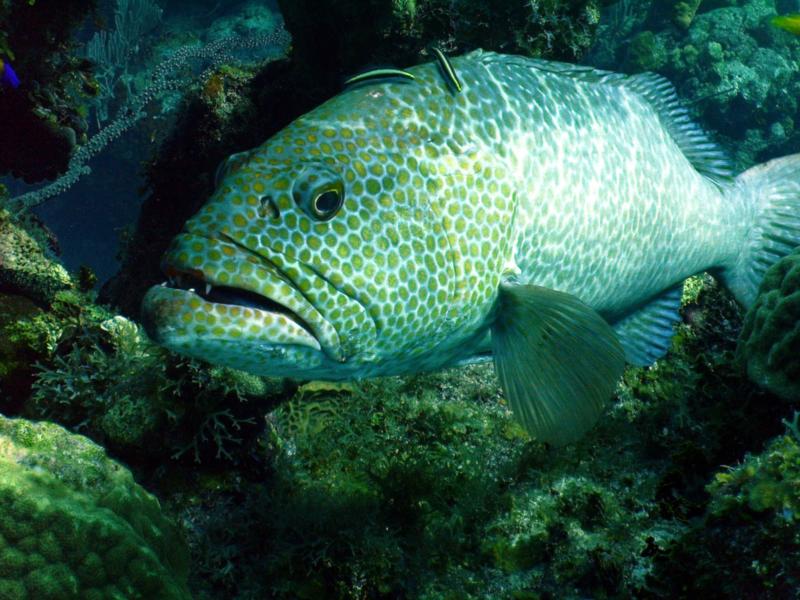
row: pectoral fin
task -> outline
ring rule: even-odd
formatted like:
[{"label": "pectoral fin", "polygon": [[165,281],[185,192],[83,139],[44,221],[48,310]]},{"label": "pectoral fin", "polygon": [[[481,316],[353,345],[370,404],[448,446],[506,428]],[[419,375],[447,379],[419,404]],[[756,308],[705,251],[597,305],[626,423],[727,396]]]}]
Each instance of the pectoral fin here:
[{"label": "pectoral fin", "polygon": [[492,343],[496,370],[505,394],[516,417],[534,439],[562,446],[576,440],[594,425],[612,394],[625,365],[624,352],[612,329],[599,314],[572,295],[532,285],[503,284],[500,289],[496,319],[492,328]]}]

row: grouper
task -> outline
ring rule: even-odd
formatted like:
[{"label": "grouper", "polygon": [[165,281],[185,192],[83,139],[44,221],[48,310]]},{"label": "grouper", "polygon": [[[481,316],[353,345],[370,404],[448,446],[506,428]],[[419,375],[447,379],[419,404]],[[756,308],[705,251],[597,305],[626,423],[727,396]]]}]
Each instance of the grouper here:
[{"label": "grouper", "polygon": [[723,154],[683,110],[671,84],[656,74],[622,75],[580,66],[480,51],[449,60],[444,58],[404,70],[382,70],[354,78],[342,93],[301,117],[255,149],[233,155],[220,166],[216,191],[176,238],[162,260],[167,281],[150,289],[143,302],[143,322],[151,338],[179,353],[258,374],[313,380],[338,380],[404,374],[493,359],[504,394],[517,419],[534,438],[559,446],[577,439],[596,422],[614,391],[625,364],[648,365],[666,353],[678,313],[683,280],[704,270],[716,273],[745,307],[753,302],[764,270],[800,243],[800,155],[779,158],[734,177]]}]

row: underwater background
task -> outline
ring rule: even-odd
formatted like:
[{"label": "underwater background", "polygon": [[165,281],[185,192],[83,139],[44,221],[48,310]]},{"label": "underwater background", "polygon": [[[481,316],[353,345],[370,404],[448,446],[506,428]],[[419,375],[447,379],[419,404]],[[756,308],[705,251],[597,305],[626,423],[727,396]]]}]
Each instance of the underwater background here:
[{"label": "underwater background", "polygon": [[452,57],[477,48],[576,63],[625,73],[656,72],[670,79],[694,119],[726,150],[738,172],[773,158],[800,152],[800,16],[798,0],[489,0],[0,0],[0,343],[0,598],[396,599],[719,598],[800,598],[800,248],[770,267],[754,306],[746,312],[709,273],[688,279],[670,351],[650,367],[628,367],[601,422],[577,443],[557,449],[531,439],[512,417],[490,363],[420,375],[335,384],[260,377],[176,356],[149,340],[139,324],[141,299],[148,287],[163,280],[158,261],[172,238],[213,192],[216,167],[231,154],[257,146],[293,120],[339,92],[346,77],[375,66],[405,67],[432,60],[432,44]]}]

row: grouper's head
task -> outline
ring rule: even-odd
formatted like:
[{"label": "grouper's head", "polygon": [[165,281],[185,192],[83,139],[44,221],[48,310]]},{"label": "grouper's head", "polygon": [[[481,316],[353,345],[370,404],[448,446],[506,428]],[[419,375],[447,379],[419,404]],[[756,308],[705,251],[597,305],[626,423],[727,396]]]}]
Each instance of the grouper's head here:
[{"label": "grouper's head", "polygon": [[[180,353],[260,374],[332,379],[416,370],[411,362],[429,359],[431,368],[446,362],[441,349],[456,327],[464,325],[463,282],[460,290],[456,271],[461,271],[447,227],[468,230],[468,217],[447,215],[448,198],[455,200],[460,190],[446,185],[442,174],[461,168],[474,172],[471,155],[456,156],[442,131],[441,113],[430,112],[430,122],[420,121],[420,111],[409,109],[420,96],[420,90],[397,84],[398,94],[389,93],[391,86],[364,87],[346,92],[298,120],[256,149],[233,156],[220,167],[217,189],[206,205],[189,220],[166,254],[161,265],[169,281],[150,290],[144,300],[144,323],[153,339]],[[426,85],[424,71],[413,86]],[[488,231],[496,240],[503,233]],[[496,285],[488,276],[486,286]]]}]

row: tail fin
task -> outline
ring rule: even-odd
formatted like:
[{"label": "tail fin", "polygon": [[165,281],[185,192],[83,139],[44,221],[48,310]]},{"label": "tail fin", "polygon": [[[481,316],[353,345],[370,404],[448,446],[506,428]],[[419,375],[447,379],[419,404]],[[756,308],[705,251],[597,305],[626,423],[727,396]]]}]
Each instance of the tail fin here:
[{"label": "tail fin", "polygon": [[772,160],[750,169],[738,176],[731,193],[744,196],[741,200],[754,208],[755,220],[737,262],[721,274],[725,284],[745,307],[751,306],[755,299],[765,271],[781,258],[800,246],[800,153]]}]

